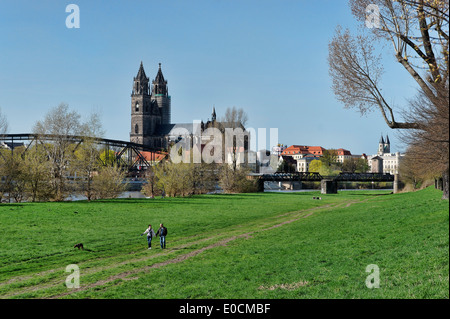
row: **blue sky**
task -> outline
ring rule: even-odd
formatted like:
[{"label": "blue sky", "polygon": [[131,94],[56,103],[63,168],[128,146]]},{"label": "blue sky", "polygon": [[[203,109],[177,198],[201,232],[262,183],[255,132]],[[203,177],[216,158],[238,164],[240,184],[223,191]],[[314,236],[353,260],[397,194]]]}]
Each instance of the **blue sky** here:
[{"label": "blue sky", "polygon": [[[404,150],[395,131],[389,129],[377,111],[363,116],[355,110],[347,110],[336,100],[332,91],[327,62],[328,45],[338,24],[355,30],[357,23],[350,11],[347,0],[249,0],[81,1],[44,1],[1,0],[0,5],[0,108],[9,121],[9,133],[31,132],[34,123],[44,117],[45,113],[62,102],[67,103],[71,109],[85,115],[95,111],[100,113],[107,138],[129,140],[130,124],[130,97],[133,79],[142,60],[147,74],[151,79],[155,77],[160,62],[172,99],[172,123],[209,119],[214,104],[219,118],[227,107],[241,107],[247,111],[249,118],[248,126],[254,128],[278,128],[279,142],[285,144],[319,145],[328,148],[345,148],[356,154],[375,154],[380,134],[389,134],[392,152]],[[386,56],[383,87],[389,101],[401,105],[406,103],[404,96],[411,96],[415,91],[414,83],[392,56]],[[73,3],[80,7],[80,29],[66,29],[66,6]]]}]

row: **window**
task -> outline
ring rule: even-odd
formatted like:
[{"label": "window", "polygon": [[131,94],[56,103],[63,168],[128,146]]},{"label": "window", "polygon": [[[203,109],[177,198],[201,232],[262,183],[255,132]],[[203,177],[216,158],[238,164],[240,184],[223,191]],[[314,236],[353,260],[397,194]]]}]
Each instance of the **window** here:
[{"label": "window", "polygon": [[138,134],[139,132],[139,127],[137,123],[135,126],[135,133]]},{"label": "window", "polygon": [[135,111],[138,112],[139,112],[139,104],[140,103],[136,102],[135,107]]}]

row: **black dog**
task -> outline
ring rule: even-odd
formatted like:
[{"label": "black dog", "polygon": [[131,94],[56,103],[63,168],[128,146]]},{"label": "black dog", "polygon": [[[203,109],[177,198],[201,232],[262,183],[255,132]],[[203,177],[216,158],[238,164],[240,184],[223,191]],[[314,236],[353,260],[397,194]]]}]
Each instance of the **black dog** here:
[{"label": "black dog", "polygon": [[77,243],[79,244],[75,244],[74,247],[75,248],[81,249],[80,248],[83,250],[84,250],[83,244],[81,243]]}]

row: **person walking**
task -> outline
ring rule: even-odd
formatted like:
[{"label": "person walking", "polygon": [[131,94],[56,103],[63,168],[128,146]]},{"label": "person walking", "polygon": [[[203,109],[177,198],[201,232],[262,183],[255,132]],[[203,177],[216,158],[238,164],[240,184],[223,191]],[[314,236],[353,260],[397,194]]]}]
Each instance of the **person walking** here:
[{"label": "person walking", "polygon": [[160,241],[161,249],[165,249],[166,247],[166,240],[165,238],[167,234],[167,228],[163,226],[162,222],[156,234],[156,236],[160,235]]},{"label": "person walking", "polygon": [[151,242],[153,237],[157,237],[156,236],[152,228],[151,224],[149,224],[147,229],[140,235],[143,236],[145,234],[147,234],[148,248],[149,249],[151,249]]}]

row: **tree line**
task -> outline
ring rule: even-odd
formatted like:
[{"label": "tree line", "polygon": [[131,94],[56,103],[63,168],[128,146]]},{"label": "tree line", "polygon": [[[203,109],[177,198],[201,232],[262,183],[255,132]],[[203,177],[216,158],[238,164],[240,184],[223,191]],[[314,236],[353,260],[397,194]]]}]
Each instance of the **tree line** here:
[{"label": "tree line", "polygon": [[[101,123],[97,114],[92,114],[85,122],[81,122],[81,117],[76,111],[70,111],[67,104],[61,104],[48,112],[43,120],[36,122],[33,131],[38,137],[33,145],[16,147],[12,149],[0,149],[0,200],[15,201],[62,201],[72,194],[80,193],[86,196],[88,200],[94,199],[115,197],[124,191],[126,186],[123,182],[125,174],[117,165],[107,165],[101,160],[106,154],[93,141],[88,138],[78,146],[64,137],[68,135],[75,135],[91,137],[100,137],[102,133]],[[41,141],[38,136],[44,134],[50,134],[57,137],[52,141]]]},{"label": "tree line", "polygon": [[257,191],[257,186],[254,180],[248,179],[248,174],[252,171],[247,167],[242,166],[233,169],[233,165],[226,164],[206,163],[173,163],[169,159],[147,169],[146,176],[146,183],[143,187],[142,192],[149,197],[161,196],[163,194],[170,197],[181,196],[188,196],[196,194],[203,194],[217,191],[219,187],[224,193],[245,193]]},{"label": "tree line", "polygon": [[[68,104],[61,104],[48,112],[43,120],[37,121],[33,128],[33,133],[37,136],[37,140],[27,146],[0,149],[0,201],[64,201],[72,194],[83,194],[88,200],[113,198],[124,192],[127,187],[125,180],[127,173],[114,162],[115,154],[113,150],[102,150],[93,139],[102,137],[104,133],[98,114],[93,113],[83,122],[79,113],[69,109]],[[148,196],[157,196],[164,193],[168,196],[186,196],[214,191],[219,187],[227,193],[251,192],[256,190],[255,182],[247,178],[250,169],[241,164],[238,169],[235,161],[230,164],[203,163],[174,163],[168,158],[155,165],[147,168],[142,192]],[[231,125],[245,122],[248,116],[240,109],[233,108],[228,110],[222,121]],[[0,133],[6,133],[7,121],[0,113]],[[84,136],[83,142],[76,144],[65,136]],[[55,137],[52,141],[40,140],[39,135],[51,135]]]}]

